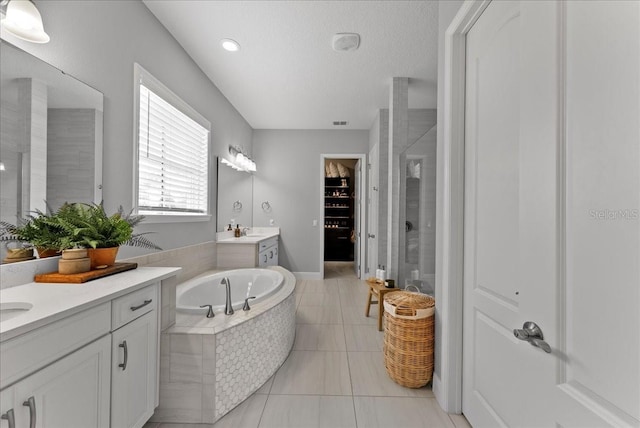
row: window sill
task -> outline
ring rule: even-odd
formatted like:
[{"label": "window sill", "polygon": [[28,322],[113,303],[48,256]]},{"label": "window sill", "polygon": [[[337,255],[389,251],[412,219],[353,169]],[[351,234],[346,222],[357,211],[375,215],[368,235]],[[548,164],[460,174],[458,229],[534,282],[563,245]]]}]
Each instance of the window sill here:
[{"label": "window sill", "polygon": [[211,221],[211,215],[166,215],[142,214],[145,218],[143,222],[145,224],[177,223],[207,222]]}]

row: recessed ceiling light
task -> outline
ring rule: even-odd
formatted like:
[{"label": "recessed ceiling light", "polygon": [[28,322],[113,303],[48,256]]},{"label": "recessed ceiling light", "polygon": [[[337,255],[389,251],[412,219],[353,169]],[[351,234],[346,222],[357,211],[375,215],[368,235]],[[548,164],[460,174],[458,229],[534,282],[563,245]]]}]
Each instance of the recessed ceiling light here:
[{"label": "recessed ceiling light", "polygon": [[231,52],[235,52],[240,50],[240,46],[239,43],[231,39],[222,39],[221,42],[222,47],[226,50]]}]

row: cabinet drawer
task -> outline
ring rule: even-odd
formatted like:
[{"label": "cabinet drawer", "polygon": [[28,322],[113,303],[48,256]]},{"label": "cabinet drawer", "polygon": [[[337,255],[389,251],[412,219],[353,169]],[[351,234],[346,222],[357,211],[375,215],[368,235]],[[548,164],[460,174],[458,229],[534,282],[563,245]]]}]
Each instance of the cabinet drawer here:
[{"label": "cabinet drawer", "polygon": [[276,245],[278,242],[278,237],[276,236],[263,241],[259,243],[259,252],[260,252],[271,246]]},{"label": "cabinet drawer", "polygon": [[158,303],[158,284],[155,284],[116,299],[112,303],[112,326],[111,330],[113,331],[141,316],[151,311],[156,310]]},{"label": "cabinet drawer", "polygon": [[76,350],[93,340],[109,332],[111,309],[111,303],[107,302],[30,332],[1,343],[0,366],[2,370],[0,378],[0,389],[9,385],[67,354]]}]

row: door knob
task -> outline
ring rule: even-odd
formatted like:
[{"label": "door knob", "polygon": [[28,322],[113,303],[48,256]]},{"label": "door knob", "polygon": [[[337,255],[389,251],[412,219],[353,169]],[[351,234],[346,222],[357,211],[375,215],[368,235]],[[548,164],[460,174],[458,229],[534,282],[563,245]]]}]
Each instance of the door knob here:
[{"label": "door knob", "polygon": [[513,332],[516,338],[521,340],[528,341],[532,345],[540,348],[547,353],[551,353],[551,348],[548,343],[543,340],[544,338],[542,331],[539,326],[535,322],[528,321],[523,324],[523,329],[514,329]]},{"label": "door knob", "polygon": [[368,238],[375,238],[375,234],[372,234],[368,233]]}]

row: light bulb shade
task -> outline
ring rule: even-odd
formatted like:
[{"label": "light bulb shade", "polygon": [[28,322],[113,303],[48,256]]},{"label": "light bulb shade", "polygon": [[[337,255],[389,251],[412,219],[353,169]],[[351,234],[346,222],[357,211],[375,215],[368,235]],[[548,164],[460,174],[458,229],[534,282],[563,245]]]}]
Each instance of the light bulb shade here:
[{"label": "light bulb shade", "polygon": [[7,6],[6,13],[6,18],[1,21],[2,27],[11,34],[21,39],[35,43],[46,43],[50,41],[50,38],[44,30],[41,16],[35,5],[30,0],[11,0]]}]

